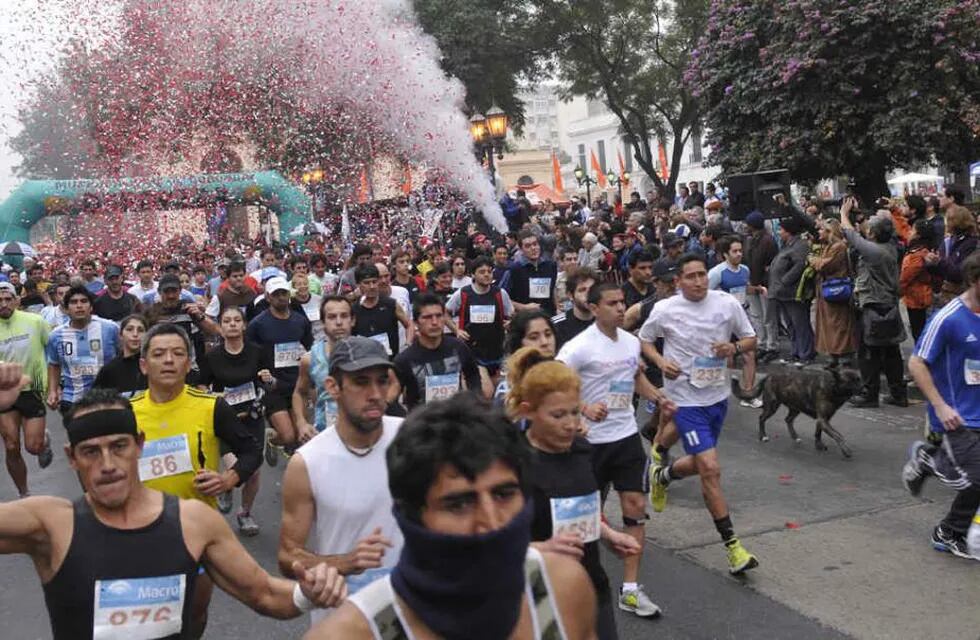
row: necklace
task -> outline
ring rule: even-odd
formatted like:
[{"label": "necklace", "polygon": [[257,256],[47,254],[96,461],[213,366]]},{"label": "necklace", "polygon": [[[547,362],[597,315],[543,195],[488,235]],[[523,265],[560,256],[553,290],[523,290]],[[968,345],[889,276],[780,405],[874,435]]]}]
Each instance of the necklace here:
[{"label": "necklace", "polygon": [[364,457],[370,454],[374,448],[375,444],[365,448],[357,448],[349,446],[342,438],[341,440],[344,446],[349,452],[358,457]]}]

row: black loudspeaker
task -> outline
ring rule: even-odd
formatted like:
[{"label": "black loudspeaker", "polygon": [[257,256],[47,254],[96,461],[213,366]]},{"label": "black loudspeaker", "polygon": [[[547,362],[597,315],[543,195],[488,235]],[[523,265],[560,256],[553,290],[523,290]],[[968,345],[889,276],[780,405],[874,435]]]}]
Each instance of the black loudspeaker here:
[{"label": "black loudspeaker", "polygon": [[[743,220],[751,211],[758,210],[767,218],[778,218],[784,216],[785,205],[791,202],[790,179],[788,169],[779,169],[747,174],[729,175],[726,180],[729,203],[729,217],[733,220]],[[780,203],[775,197],[781,194],[784,200]]]}]

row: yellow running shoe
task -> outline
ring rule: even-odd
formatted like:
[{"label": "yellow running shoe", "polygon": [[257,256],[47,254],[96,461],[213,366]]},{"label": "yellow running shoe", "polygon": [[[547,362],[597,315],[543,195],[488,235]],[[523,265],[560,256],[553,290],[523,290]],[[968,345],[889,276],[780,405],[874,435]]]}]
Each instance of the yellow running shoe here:
[{"label": "yellow running shoe", "polygon": [[663,512],[666,506],[667,500],[667,485],[660,482],[660,477],[666,467],[657,465],[653,470],[650,480],[650,501],[654,511],[658,513]]},{"label": "yellow running shoe", "polygon": [[730,573],[733,575],[739,575],[750,569],[757,567],[759,563],[756,557],[747,551],[739,540],[736,538],[725,544],[726,547]]}]

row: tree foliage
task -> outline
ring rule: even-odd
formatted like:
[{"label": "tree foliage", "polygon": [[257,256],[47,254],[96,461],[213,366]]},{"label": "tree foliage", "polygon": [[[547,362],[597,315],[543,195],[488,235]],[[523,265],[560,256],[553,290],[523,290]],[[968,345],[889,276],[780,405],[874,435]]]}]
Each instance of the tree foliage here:
[{"label": "tree foliage", "polygon": [[[662,192],[673,193],[683,156],[684,145],[701,120],[699,102],[683,79],[688,61],[704,28],[708,12],[708,0],[608,0],[588,2],[566,2],[556,0],[542,13],[553,17],[550,26],[558,44],[559,73],[565,96],[582,95],[602,101],[619,120],[622,133],[632,147],[634,159]],[[665,183],[658,173],[654,139],[670,144],[669,177]]]},{"label": "tree foliage", "polygon": [[858,192],[866,197],[888,192],[884,174],[891,170],[938,163],[960,164],[977,158],[980,148],[980,0],[897,0],[887,3],[870,0],[713,0],[703,39],[692,58],[687,79],[689,88],[703,100],[711,147],[710,161],[733,173],[787,167],[795,180],[807,182],[847,174],[858,180]]}]

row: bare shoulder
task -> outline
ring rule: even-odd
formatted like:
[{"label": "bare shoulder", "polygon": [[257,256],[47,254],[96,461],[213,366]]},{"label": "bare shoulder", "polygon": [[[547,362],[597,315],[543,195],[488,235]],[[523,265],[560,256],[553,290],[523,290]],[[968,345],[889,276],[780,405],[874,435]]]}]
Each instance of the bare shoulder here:
[{"label": "bare shoulder", "polygon": [[373,640],[374,634],[367,620],[357,607],[348,601],[328,617],[312,628],[304,635],[304,640]]},{"label": "bare shoulder", "polygon": [[574,639],[579,638],[584,639],[593,638],[596,612],[596,594],[586,571],[579,561],[559,554],[542,553],[552,591],[557,603],[560,615],[569,638]]},{"label": "bare shoulder", "polygon": [[218,534],[228,527],[224,519],[212,508],[203,502],[195,499],[180,499],[180,520],[185,539],[189,547],[204,547]]}]

